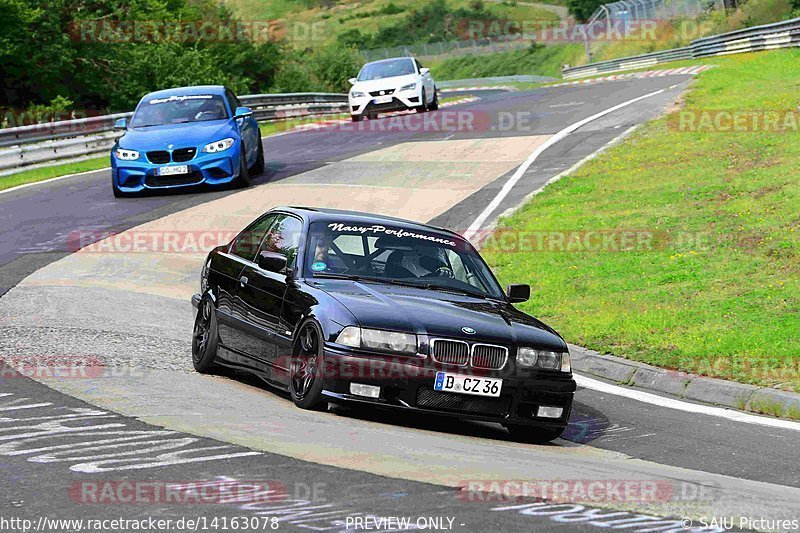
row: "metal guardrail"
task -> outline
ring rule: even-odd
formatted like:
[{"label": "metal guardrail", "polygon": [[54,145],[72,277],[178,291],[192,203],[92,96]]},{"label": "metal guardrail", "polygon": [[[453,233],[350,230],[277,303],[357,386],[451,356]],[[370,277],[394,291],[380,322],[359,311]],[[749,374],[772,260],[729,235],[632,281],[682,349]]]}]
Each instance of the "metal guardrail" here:
[{"label": "metal guardrail", "polygon": [[[0,173],[14,169],[108,152],[113,145],[118,135],[113,129],[114,122],[120,118],[131,118],[132,112],[29,125],[0,130]],[[240,102],[252,109],[255,118],[259,121],[270,121],[303,116],[319,116],[347,112],[347,95],[336,93],[313,93],[260,94],[240,96]]]},{"label": "metal guardrail", "polygon": [[687,47],[598,62],[562,70],[562,78],[566,79],[579,78],[601,73],[606,73],[646,67],[661,63],[683,59],[690,59],[747,52],[800,46],[800,17],[775,23],[738,30],[695,40]]}]

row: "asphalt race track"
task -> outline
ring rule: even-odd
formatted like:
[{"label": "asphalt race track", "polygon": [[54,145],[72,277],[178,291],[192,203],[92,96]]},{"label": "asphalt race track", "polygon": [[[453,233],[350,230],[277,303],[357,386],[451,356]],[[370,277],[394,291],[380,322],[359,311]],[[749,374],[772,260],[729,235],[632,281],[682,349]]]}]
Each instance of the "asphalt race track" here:
[{"label": "asphalt race track", "polygon": [[[288,399],[235,372],[205,377],[191,371],[190,338],[192,315],[188,297],[195,291],[203,253],[108,253],[76,250],[86,235],[102,237],[108,232],[234,231],[274,204],[327,205],[396,215],[465,231],[529,154],[566,126],[632,99],[665,90],[588,123],[541,154],[488,219],[486,225],[552,178],[670,106],[691,81],[687,75],[641,79],[481,95],[478,101],[422,115],[408,115],[271,136],[264,141],[268,168],[251,189],[114,200],[107,171],[89,172],[0,194],[0,357],[80,356],[97,359],[98,370],[79,377],[15,377],[13,369],[0,366],[0,475],[4,489],[0,505],[3,516],[66,518],[95,517],[122,518],[275,517],[281,529],[335,531],[358,527],[355,518],[412,517],[412,524],[399,528],[387,523],[372,530],[421,529],[418,517],[441,518],[440,530],[493,531],[624,529],[635,531],[670,531],[715,516],[797,518],[800,507],[800,465],[796,459],[799,424],[778,428],[689,413],[587,388],[578,391],[569,429],[552,445],[538,446],[514,442],[500,426],[337,409],[331,414],[297,410]],[[572,495],[552,502],[520,501],[457,489],[472,482],[535,480],[652,482],[660,497],[585,501]],[[120,500],[118,490],[97,504],[93,496],[123,483],[259,487],[232,500],[198,503],[179,490],[171,502],[152,497],[134,505]]]}]

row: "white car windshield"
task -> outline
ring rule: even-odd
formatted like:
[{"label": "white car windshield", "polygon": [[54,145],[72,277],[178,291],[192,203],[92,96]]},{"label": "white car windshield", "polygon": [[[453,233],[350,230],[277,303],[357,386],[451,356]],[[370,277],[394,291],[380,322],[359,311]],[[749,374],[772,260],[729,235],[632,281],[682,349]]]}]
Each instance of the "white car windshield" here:
[{"label": "white car windshield", "polygon": [[357,78],[358,81],[366,81],[407,75],[416,73],[413,59],[407,58],[388,61],[384,61],[366,64],[362,69]]}]

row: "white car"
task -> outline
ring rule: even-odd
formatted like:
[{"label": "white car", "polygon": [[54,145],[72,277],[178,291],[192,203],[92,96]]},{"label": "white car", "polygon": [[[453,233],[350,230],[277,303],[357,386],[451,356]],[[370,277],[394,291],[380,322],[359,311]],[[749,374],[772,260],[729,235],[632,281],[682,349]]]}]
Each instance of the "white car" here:
[{"label": "white car", "polygon": [[424,68],[416,59],[409,57],[402,57],[377,61],[365,64],[356,78],[352,78],[348,81],[353,85],[348,96],[351,116],[354,123],[365,117],[371,119],[384,112],[413,109],[419,112],[438,109],[438,97],[436,87],[428,68]]}]

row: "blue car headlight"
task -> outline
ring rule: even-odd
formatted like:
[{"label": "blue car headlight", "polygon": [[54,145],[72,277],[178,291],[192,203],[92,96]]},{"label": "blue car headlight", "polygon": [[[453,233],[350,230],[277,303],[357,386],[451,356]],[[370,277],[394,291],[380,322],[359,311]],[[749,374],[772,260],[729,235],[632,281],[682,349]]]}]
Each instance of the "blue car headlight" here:
[{"label": "blue car headlight", "polygon": [[121,160],[131,161],[139,159],[140,155],[139,151],[117,148],[115,152],[117,158]]},{"label": "blue car headlight", "polygon": [[207,153],[216,153],[221,152],[230,148],[235,142],[233,138],[226,138],[208,144],[203,147],[202,152]]}]

